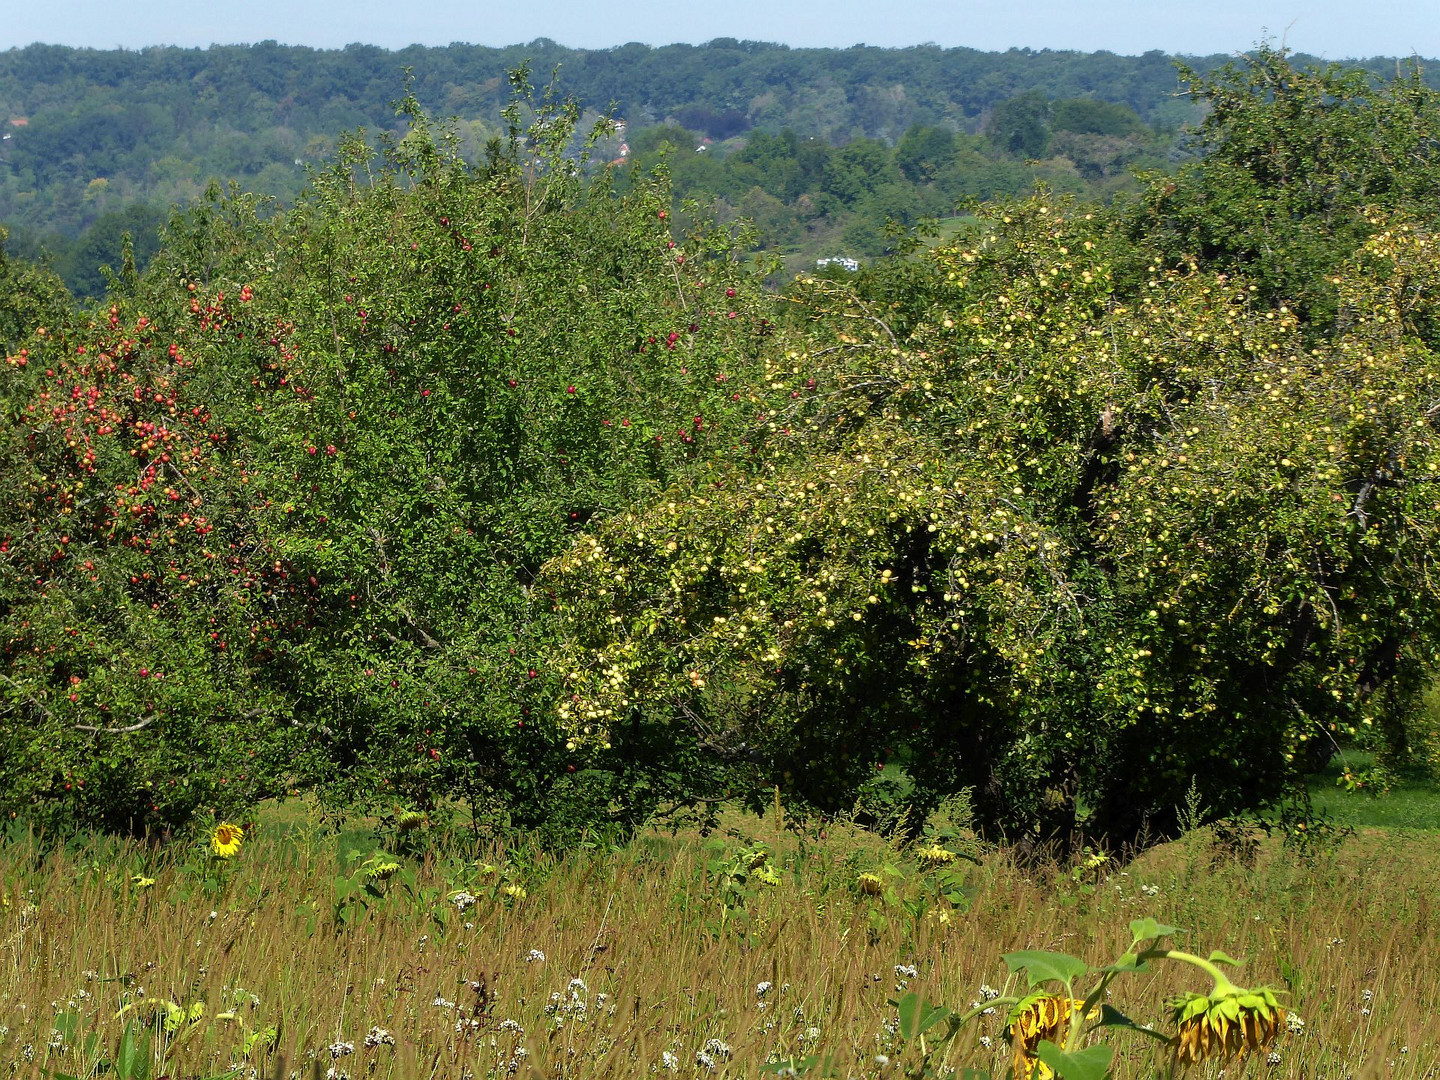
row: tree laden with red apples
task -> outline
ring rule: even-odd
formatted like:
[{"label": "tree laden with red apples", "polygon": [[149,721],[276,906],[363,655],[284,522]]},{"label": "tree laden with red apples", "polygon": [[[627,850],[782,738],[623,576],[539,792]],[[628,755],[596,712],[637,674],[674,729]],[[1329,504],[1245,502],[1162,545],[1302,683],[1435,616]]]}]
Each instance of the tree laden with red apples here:
[{"label": "tree laden with red apples", "polygon": [[166,297],[121,298],[86,317],[65,316],[34,327],[0,370],[0,396],[6,407],[5,474],[10,484],[0,505],[0,614],[3,618],[3,770],[6,809],[55,830],[84,825],[134,833],[174,829],[202,811],[234,812],[277,790],[288,751],[261,717],[273,697],[263,690],[272,641],[296,594],[285,559],[254,527],[246,459],[237,449],[234,413],[244,402],[226,389],[230,374],[209,358],[238,339],[248,290],[208,293],[191,284]]}]

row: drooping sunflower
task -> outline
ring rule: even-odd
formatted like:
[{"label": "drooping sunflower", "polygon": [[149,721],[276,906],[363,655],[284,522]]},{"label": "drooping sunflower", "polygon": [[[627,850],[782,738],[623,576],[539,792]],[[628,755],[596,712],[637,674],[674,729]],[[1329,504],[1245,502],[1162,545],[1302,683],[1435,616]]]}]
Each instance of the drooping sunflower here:
[{"label": "drooping sunflower", "polygon": [[210,842],[210,849],[215,856],[221,859],[229,859],[238,853],[244,840],[244,831],[240,826],[227,822],[222,822],[214,828]]},{"label": "drooping sunflower", "polygon": [[1175,1063],[1187,1066],[1213,1059],[1242,1059],[1249,1053],[1268,1050],[1286,1029],[1286,1013],[1271,990],[1262,987],[1252,990],[1229,989],[1206,995],[1191,993],[1172,999],[1169,1003],[1178,1029],[1170,1044]]},{"label": "drooping sunflower", "polygon": [[1051,1080],[1054,1074],[1053,1070],[1036,1056],[1036,1049],[1041,1041],[1048,1041],[1057,1045],[1061,1045],[1074,1010],[1083,1008],[1083,1001],[1063,996],[1039,993],[1030,995],[1016,1004],[1010,1012],[1009,1035],[1013,1050],[1013,1069],[1016,1080]]}]

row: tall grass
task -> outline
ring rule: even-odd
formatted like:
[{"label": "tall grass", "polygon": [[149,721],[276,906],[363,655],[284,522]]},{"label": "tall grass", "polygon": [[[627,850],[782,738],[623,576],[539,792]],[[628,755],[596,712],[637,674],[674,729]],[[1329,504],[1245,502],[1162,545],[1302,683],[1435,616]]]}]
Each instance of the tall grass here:
[{"label": "tall grass", "polygon": [[[618,850],[579,850],[558,861],[497,850],[473,860],[422,858],[410,891],[396,874],[381,885],[392,896],[337,923],[335,838],[258,834],[221,872],[199,852],[180,860],[134,845],[94,844],[45,853],[22,837],[0,847],[0,1059],[10,1075],[139,1076],[309,1076],[318,1061],[321,1074],[406,1078],[525,1075],[576,1077],[755,1076],[764,1063],[819,1054],[839,1076],[898,1076],[918,1059],[896,1039],[894,999],[902,986],[941,1003],[965,1008],[988,988],[1015,989],[1000,954],[1022,948],[1062,949],[1105,963],[1128,945],[1127,921],[1148,914],[1187,930],[1181,945],[1248,958],[1242,981],[1279,987],[1304,1028],[1281,1044],[1274,1077],[1428,1077],[1440,1070],[1439,842],[1434,835],[1353,837],[1318,860],[1302,864],[1268,841],[1248,869],[1199,830],[1124,867],[1024,869],[994,850],[969,874],[970,910],[949,907],[916,864],[862,833],[833,825],[825,837],[778,831],[747,818],[723,841],[649,834]],[[1166,968],[1117,982],[1113,1003],[1138,1019],[1164,1023],[1163,997],[1199,984],[1185,972]],[[1002,1014],[962,1032],[943,1064],[1007,1072]],[[1120,1042],[1118,1077],[1162,1073],[1163,1057],[1138,1040]],[[759,842],[781,880],[773,887],[727,873]],[[894,883],[889,895],[868,896],[854,884],[863,869]],[[149,1072],[117,1059],[127,1022]],[[450,897],[461,888],[477,898],[461,910]]]}]

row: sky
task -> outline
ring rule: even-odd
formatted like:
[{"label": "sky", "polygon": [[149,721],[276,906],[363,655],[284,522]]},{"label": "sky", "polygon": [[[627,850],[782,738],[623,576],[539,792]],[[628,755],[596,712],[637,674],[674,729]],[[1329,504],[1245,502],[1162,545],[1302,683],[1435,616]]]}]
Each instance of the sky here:
[{"label": "sky", "polygon": [[526,0],[520,2],[348,0],[5,0],[0,5],[0,49],[37,42],[101,48],[248,43],[265,40],[327,48],[358,42],[392,48],[460,42],[494,46],[527,43],[543,36],[572,47],[603,48],[635,41],[655,45],[730,37],[805,46],[904,46],[928,43],[992,50],[1020,47],[1139,53],[1151,50],[1198,55],[1238,52],[1265,37],[1302,52],[1333,60],[1381,55],[1440,57],[1440,0],[1190,0],[884,0],[636,0],[618,5],[586,0]]}]

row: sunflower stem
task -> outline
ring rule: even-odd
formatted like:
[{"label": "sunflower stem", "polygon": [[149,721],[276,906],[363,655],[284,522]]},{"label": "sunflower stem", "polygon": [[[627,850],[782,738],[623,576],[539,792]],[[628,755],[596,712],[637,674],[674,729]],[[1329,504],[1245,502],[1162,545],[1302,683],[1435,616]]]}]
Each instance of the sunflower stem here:
[{"label": "sunflower stem", "polygon": [[1160,958],[1184,962],[1201,969],[1209,975],[1214,982],[1213,996],[1240,992],[1239,988],[1211,961],[1194,954],[1178,950],[1168,949],[1152,951],[1149,955]]}]

